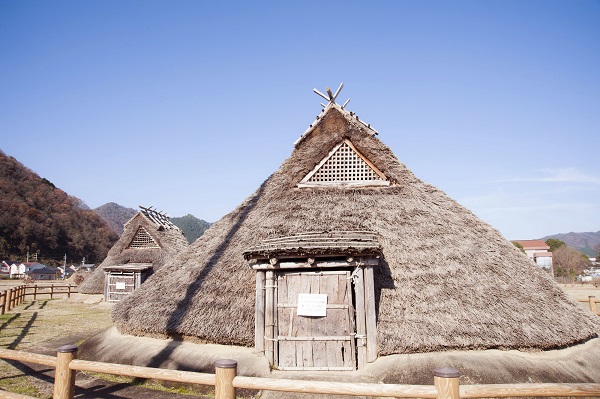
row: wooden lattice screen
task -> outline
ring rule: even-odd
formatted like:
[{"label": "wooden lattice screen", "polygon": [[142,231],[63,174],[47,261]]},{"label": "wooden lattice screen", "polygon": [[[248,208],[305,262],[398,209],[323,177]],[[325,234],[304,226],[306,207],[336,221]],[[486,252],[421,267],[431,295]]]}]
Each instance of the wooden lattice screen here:
[{"label": "wooden lattice screen", "polygon": [[358,152],[349,140],[344,140],[342,143],[338,144],[320,164],[304,178],[299,186],[324,185],[329,185],[338,183],[371,184],[381,185],[382,184],[389,184],[386,178],[374,165]]},{"label": "wooden lattice screen", "polygon": [[134,237],[127,248],[142,249],[155,248],[159,248],[159,246],[153,238],[147,231],[144,227],[140,226]]}]

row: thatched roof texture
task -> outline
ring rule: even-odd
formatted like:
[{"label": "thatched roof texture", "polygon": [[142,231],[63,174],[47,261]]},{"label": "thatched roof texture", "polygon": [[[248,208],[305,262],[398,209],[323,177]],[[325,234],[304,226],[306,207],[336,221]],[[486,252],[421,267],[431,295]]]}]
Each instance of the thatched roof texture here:
[{"label": "thatched roof texture", "polygon": [[80,292],[90,294],[103,293],[104,287],[104,268],[109,267],[134,263],[151,264],[154,271],[158,270],[165,264],[166,260],[171,259],[179,253],[185,251],[188,247],[188,243],[182,231],[169,221],[165,214],[154,210],[150,208],[140,207],[140,211],[129,220],[124,226],[124,232],[108,253],[106,258],[92,274],[79,287]]},{"label": "thatched roof texture", "polygon": [[[266,239],[296,235],[308,231],[369,231],[375,233],[383,255],[375,271],[378,342],[380,355],[456,349],[516,348],[555,348],[574,344],[596,336],[599,326],[590,313],[568,298],[546,273],[535,266],[497,231],[436,188],[417,179],[376,136],[371,128],[337,104],[331,102],[297,143],[290,157],[243,203],[215,224],[186,251],[156,273],[139,289],[116,305],[111,314],[120,332],[151,336],[186,336],[209,342],[250,346],[254,344],[255,271],[249,268],[243,254]],[[298,187],[299,183],[345,138],[385,176],[390,186]]]}]

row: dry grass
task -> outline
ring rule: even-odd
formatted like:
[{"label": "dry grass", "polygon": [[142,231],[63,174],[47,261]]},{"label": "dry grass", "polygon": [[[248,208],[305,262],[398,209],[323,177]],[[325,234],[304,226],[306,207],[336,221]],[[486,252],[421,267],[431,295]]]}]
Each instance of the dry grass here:
[{"label": "dry grass", "polygon": [[[64,338],[73,337],[74,341],[69,343],[78,344],[76,337],[87,335],[91,332],[106,328],[111,325],[108,308],[103,306],[85,304],[74,300],[58,299],[41,299],[34,302],[30,301],[17,306],[7,314],[0,316],[0,347],[10,349],[27,351]],[[24,365],[18,362],[6,361],[1,360],[0,365],[0,388],[9,391],[41,398],[52,398],[52,387],[44,376],[38,372],[48,368]]]},{"label": "dry grass", "polygon": [[[24,302],[13,309],[7,314],[0,316],[0,348],[20,350],[55,355],[55,349],[66,344],[80,345],[84,340],[96,332],[113,326],[109,314],[109,306],[103,302],[93,304],[82,302],[94,296],[79,294],[74,294],[71,299],[43,299],[35,301]],[[27,365],[13,361],[0,360],[0,389],[43,399],[51,398],[53,394],[53,378],[47,376],[52,369],[45,366]],[[165,381],[144,380],[135,378],[96,373],[84,373],[88,379],[96,379],[118,384],[128,384],[152,390],[199,397],[214,397],[214,387],[190,384],[173,383]],[[239,397],[251,397],[251,395],[242,393]],[[0,291],[7,288],[0,286]]]}]

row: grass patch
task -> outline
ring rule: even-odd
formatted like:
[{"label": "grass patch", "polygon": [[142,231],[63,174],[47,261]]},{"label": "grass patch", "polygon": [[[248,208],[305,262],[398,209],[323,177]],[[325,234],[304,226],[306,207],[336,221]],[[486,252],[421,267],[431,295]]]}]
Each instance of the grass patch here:
[{"label": "grass patch", "polygon": [[[108,307],[92,305],[65,299],[42,299],[34,302],[24,302],[13,309],[7,314],[0,316],[0,347],[26,351],[31,348],[66,337],[79,337],[112,326]],[[0,360],[0,389],[42,399],[50,399],[53,395],[53,381],[39,371],[47,371],[49,367],[43,366],[26,365],[13,361]],[[196,384],[187,384],[160,380],[144,379],[101,373],[84,372],[86,376],[118,384],[129,384],[157,391],[208,398],[214,398],[214,387]],[[238,390],[238,398],[250,398],[255,396],[256,391]],[[72,344],[79,345],[85,340],[81,338],[76,338]]]},{"label": "grass patch", "polygon": [[153,390],[179,394],[185,395],[205,397],[214,397],[214,387],[194,384],[186,384],[160,380],[146,379],[111,374],[92,372],[85,372],[85,374],[91,377],[117,383],[124,383],[142,387]]},{"label": "grass patch", "polygon": [[[0,316],[0,348],[26,351],[33,347],[62,338],[79,335],[109,327],[111,323],[108,308],[93,306],[63,299],[42,299],[35,301],[26,301],[12,309],[9,313]],[[53,393],[52,383],[48,381],[48,377],[41,372],[49,369],[44,366],[27,365],[14,361],[0,360],[0,389],[42,399],[51,398]]]}]

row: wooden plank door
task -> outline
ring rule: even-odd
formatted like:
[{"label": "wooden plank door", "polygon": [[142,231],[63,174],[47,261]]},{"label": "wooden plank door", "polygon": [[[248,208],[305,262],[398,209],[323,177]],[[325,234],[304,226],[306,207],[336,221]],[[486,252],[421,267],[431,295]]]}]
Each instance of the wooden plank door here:
[{"label": "wooden plank door", "polygon": [[[349,271],[326,271],[322,272],[281,272],[277,278],[277,304],[276,327],[278,368],[284,370],[352,370],[356,369],[355,344],[354,336],[355,332],[354,309],[352,302],[352,288]],[[299,294],[327,294],[326,316],[298,316],[297,311]]]},{"label": "wooden plank door", "polygon": [[107,276],[108,282],[108,295],[105,302],[118,302],[126,296],[133,292],[135,288],[135,278],[134,273],[112,274],[109,273]]}]

